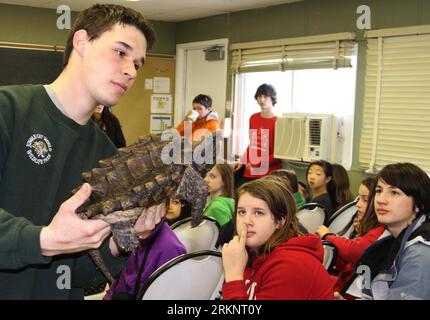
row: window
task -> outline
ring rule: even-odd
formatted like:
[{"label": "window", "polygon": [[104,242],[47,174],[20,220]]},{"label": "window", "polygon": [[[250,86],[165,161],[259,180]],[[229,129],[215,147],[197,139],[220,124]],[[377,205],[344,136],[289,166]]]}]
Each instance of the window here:
[{"label": "window", "polygon": [[[290,59],[289,61],[291,69],[287,68],[289,64],[282,64],[280,59],[278,67],[274,67],[273,60],[261,60],[257,63],[248,58],[243,66],[238,66],[237,59],[233,59],[232,67],[239,72],[235,74],[234,91],[234,129],[242,133],[249,131],[249,119],[252,114],[261,111],[254,98],[255,90],[263,83],[270,83],[277,89],[278,102],[275,107],[275,111],[278,116],[288,112],[298,112],[324,114],[334,114],[339,124],[338,129],[339,135],[337,147],[336,161],[349,169],[352,161],[353,129],[355,102],[355,90],[357,63],[356,46],[349,42],[343,44],[342,68],[333,68],[333,62],[336,57],[335,50],[331,54],[325,53],[324,58],[318,58],[318,52],[307,52],[305,56],[312,57],[312,60],[301,59],[299,64]],[[249,143],[248,134],[241,134],[236,136],[233,142],[233,152],[239,155],[243,153]],[[315,61],[320,61],[320,66],[316,66]],[[264,61],[271,61],[265,66]],[[314,50],[319,46],[313,45]],[[281,64],[284,71],[280,71]],[[326,43],[324,47],[329,47]]]},{"label": "window", "polygon": [[368,39],[365,98],[363,112],[363,121],[360,144],[360,166],[371,172],[381,169],[384,165],[395,162],[412,162],[430,174],[430,140],[428,139],[430,132],[430,26],[412,27],[370,31],[365,34]]}]

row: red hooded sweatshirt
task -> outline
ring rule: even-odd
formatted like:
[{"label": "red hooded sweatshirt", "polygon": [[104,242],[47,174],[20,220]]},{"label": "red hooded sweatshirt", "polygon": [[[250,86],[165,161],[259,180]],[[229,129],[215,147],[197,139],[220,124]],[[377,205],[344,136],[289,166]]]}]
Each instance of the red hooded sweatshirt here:
[{"label": "red hooded sweatshirt", "polygon": [[338,255],[336,262],[336,267],[340,274],[336,277],[335,291],[341,291],[342,289],[350,279],[353,273],[354,268],[362,253],[374,242],[381,236],[385,229],[385,226],[379,226],[369,231],[365,234],[355,239],[349,239],[342,237],[330,235],[324,238],[333,243],[337,247]]},{"label": "red hooded sweatshirt", "polygon": [[223,300],[263,300],[267,299],[276,300],[333,300],[334,296],[333,283],[322,264],[324,253],[321,240],[318,236],[311,234],[292,238],[279,245],[268,255],[264,255],[259,257],[254,260],[251,267],[247,267],[244,274],[244,280],[232,281],[224,284],[222,291]]}]

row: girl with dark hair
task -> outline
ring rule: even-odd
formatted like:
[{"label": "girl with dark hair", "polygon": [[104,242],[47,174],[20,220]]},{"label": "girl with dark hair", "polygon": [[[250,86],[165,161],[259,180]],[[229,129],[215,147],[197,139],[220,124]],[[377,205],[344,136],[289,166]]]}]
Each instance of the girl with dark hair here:
[{"label": "girl with dark hair", "polygon": [[312,198],[310,202],[314,202],[319,204],[323,206],[325,211],[325,216],[324,225],[327,225],[327,222],[334,212],[338,205],[336,199],[336,187],[335,183],[333,179],[333,170],[332,166],[329,162],[322,160],[318,160],[310,163],[306,173],[307,181],[309,186],[312,191]]},{"label": "girl with dark hair", "polygon": [[108,107],[104,107],[103,105],[98,105],[95,110],[92,116],[93,121],[97,124],[100,129],[107,135],[117,148],[121,148],[126,146],[126,142],[122,131],[120,123],[117,117],[110,111]]},{"label": "girl with dark hair", "polygon": [[[376,183],[374,201],[375,211],[379,222],[387,227],[380,239],[366,249],[357,265],[356,272],[360,285],[362,298],[383,300],[418,299],[430,300],[430,224],[428,215],[430,211],[430,179],[424,171],[412,163],[397,163],[385,166],[376,176]],[[349,288],[357,287],[354,280]],[[348,289],[347,294],[353,291]]]},{"label": "girl with dark hair", "polygon": [[[257,89],[254,97],[261,109],[261,112],[253,114],[250,118],[249,133],[250,142],[246,151],[242,156],[239,162],[234,164],[234,169],[238,174],[236,180],[236,188],[248,181],[265,176],[270,172],[281,168],[281,160],[274,158],[274,131],[277,118],[274,111],[274,107],[277,102],[276,90],[271,84],[262,84]],[[244,164],[247,164],[242,173],[240,171]]]},{"label": "girl with dark hair", "polygon": [[357,213],[355,217],[353,222],[354,230],[351,235],[352,238],[358,237],[363,235],[380,225],[375,214],[373,201],[374,197],[374,188],[376,181],[374,176],[368,177],[363,180],[362,181],[358,191]]},{"label": "girl with dark hair", "polygon": [[312,234],[302,235],[299,230],[299,223],[296,213],[296,206],[293,196],[286,186],[277,179],[267,177],[255,180],[242,185],[237,194],[237,205],[235,218],[237,235],[227,244],[222,247],[222,254],[225,282],[222,289],[223,300],[258,300],[262,299],[303,300],[333,300],[333,284],[322,264],[324,252],[320,239]]},{"label": "girl with dark hair", "polygon": [[338,164],[332,164],[333,172],[333,179],[336,185],[336,198],[337,204],[339,208],[353,201],[353,196],[350,190],[350,184],[348,174],[346,170],[342,165]]},{"label": "girl with dark hair", "polygon": [[168,199],[166,217],[167,222],[170,226],[177,222],[178,221],[182,220],[191,216],[191,205],[189,202],[171,198]]},{"label": "girl with dark hair", "polygon": [[186,215],[185,206],[179,201],[179,208],[174,206],[176,203],[176,199],[169,199],[169,206],[167,210],[164,208],[165,216],[156,221],[150,221],[152,215],[148,211],[147,218],[149,222],[146,224],[151,226],[147,231],[139,235],[139,245],[132,253],[117,279],[112,284],[104,296],[103,300],[136,300],[140,289],[144,286],[151,274],[161,266],[170,260],[187,252],[185,247],[167,223],[171,220],[183,218],[182,214]]},{"label": "girl with dark hair", "polygon": [[362,181],[359,190],[359,200],[357,204],[357,212],[355,222],[355,231],[350,239],[335,235],[325,226],[319,227],[316,232],[323,240],[327,240],[333,243],[336,247],[338,251],[338,256],[336,262],[336,271],[338,274],[335,286],[335,291],[340,291],[344,286],[352,277],[354,267],[358,261],[361,255],[365,250],[368,247],[379,238],[386,228],[378,223],[372,202],[374,197],[374,187],[375,177],[368,177]]},{"label": "girl with dark hair", "polygon": [[204,215],[212,217],[222,226],[227,223],[232,219],[234,208],[234,175],[233,170],[229,164],[216,164],[207,174],[204,180],[207,183],[210,201],[205,210]]}]

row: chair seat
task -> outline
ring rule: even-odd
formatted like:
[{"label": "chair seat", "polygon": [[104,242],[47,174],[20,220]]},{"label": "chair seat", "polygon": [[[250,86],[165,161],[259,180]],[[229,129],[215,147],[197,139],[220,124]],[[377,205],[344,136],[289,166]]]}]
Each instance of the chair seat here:
[{"label": "chair seat", "polygon": [[353,222],[357,212],[357,208],[356,203],[357,205],[358,200],[356,199],[337,210],[330,219],[328,223],[328,227],[331,232],[343,237],[349,238],[350,234],[354,231]]},{"label": "chair seat", "polygon": [[191,222],[192,218],[190,217],[180,221],[172,225],[172,229],[175,233],[181,242],[183,243],[187,250],[187,253],[204,250],[215,250],[219,235],[220,231],[220,227],[217,221],[213,218],[204,216],[201,223],[197,226],[193,228],[191,226]]},{"label": "chair seat", "polygon": [[299,208],[297,215],[299,221],[310,233],[314,233],[319,226],[323,225],[325,217],[325,213],[324,208],[320,205],[316,203],[309,203]]},{"label": "chair seat", "polygon": [[336,262],[338,254],[337,249],[337,248],[332,242],[324,240],[323,242],[324,256],[323,264],[326,270],[330,273],[332,272]]},{"label": "chair seat", "polygon": [[148,300],[212,300],[220,297],[220,293],[224,279],[221,255],[220,251],[204,250],[178,256],[157,269],[150,277],[138,295],[139,299]]}]

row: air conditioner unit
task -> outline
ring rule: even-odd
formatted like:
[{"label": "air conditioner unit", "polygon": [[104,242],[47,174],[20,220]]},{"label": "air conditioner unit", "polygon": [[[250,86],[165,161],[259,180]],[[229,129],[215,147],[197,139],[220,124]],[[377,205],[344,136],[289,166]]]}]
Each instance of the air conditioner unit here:
[{"label": "air conditioner unit", "polygon": [[336,120],[334,115],[322,114],[287,113],[277,119],[275,126],[274,157],[280,159],[302,161],[311,162],[317,160],[335,161],[334,156],[336,141]]}]

